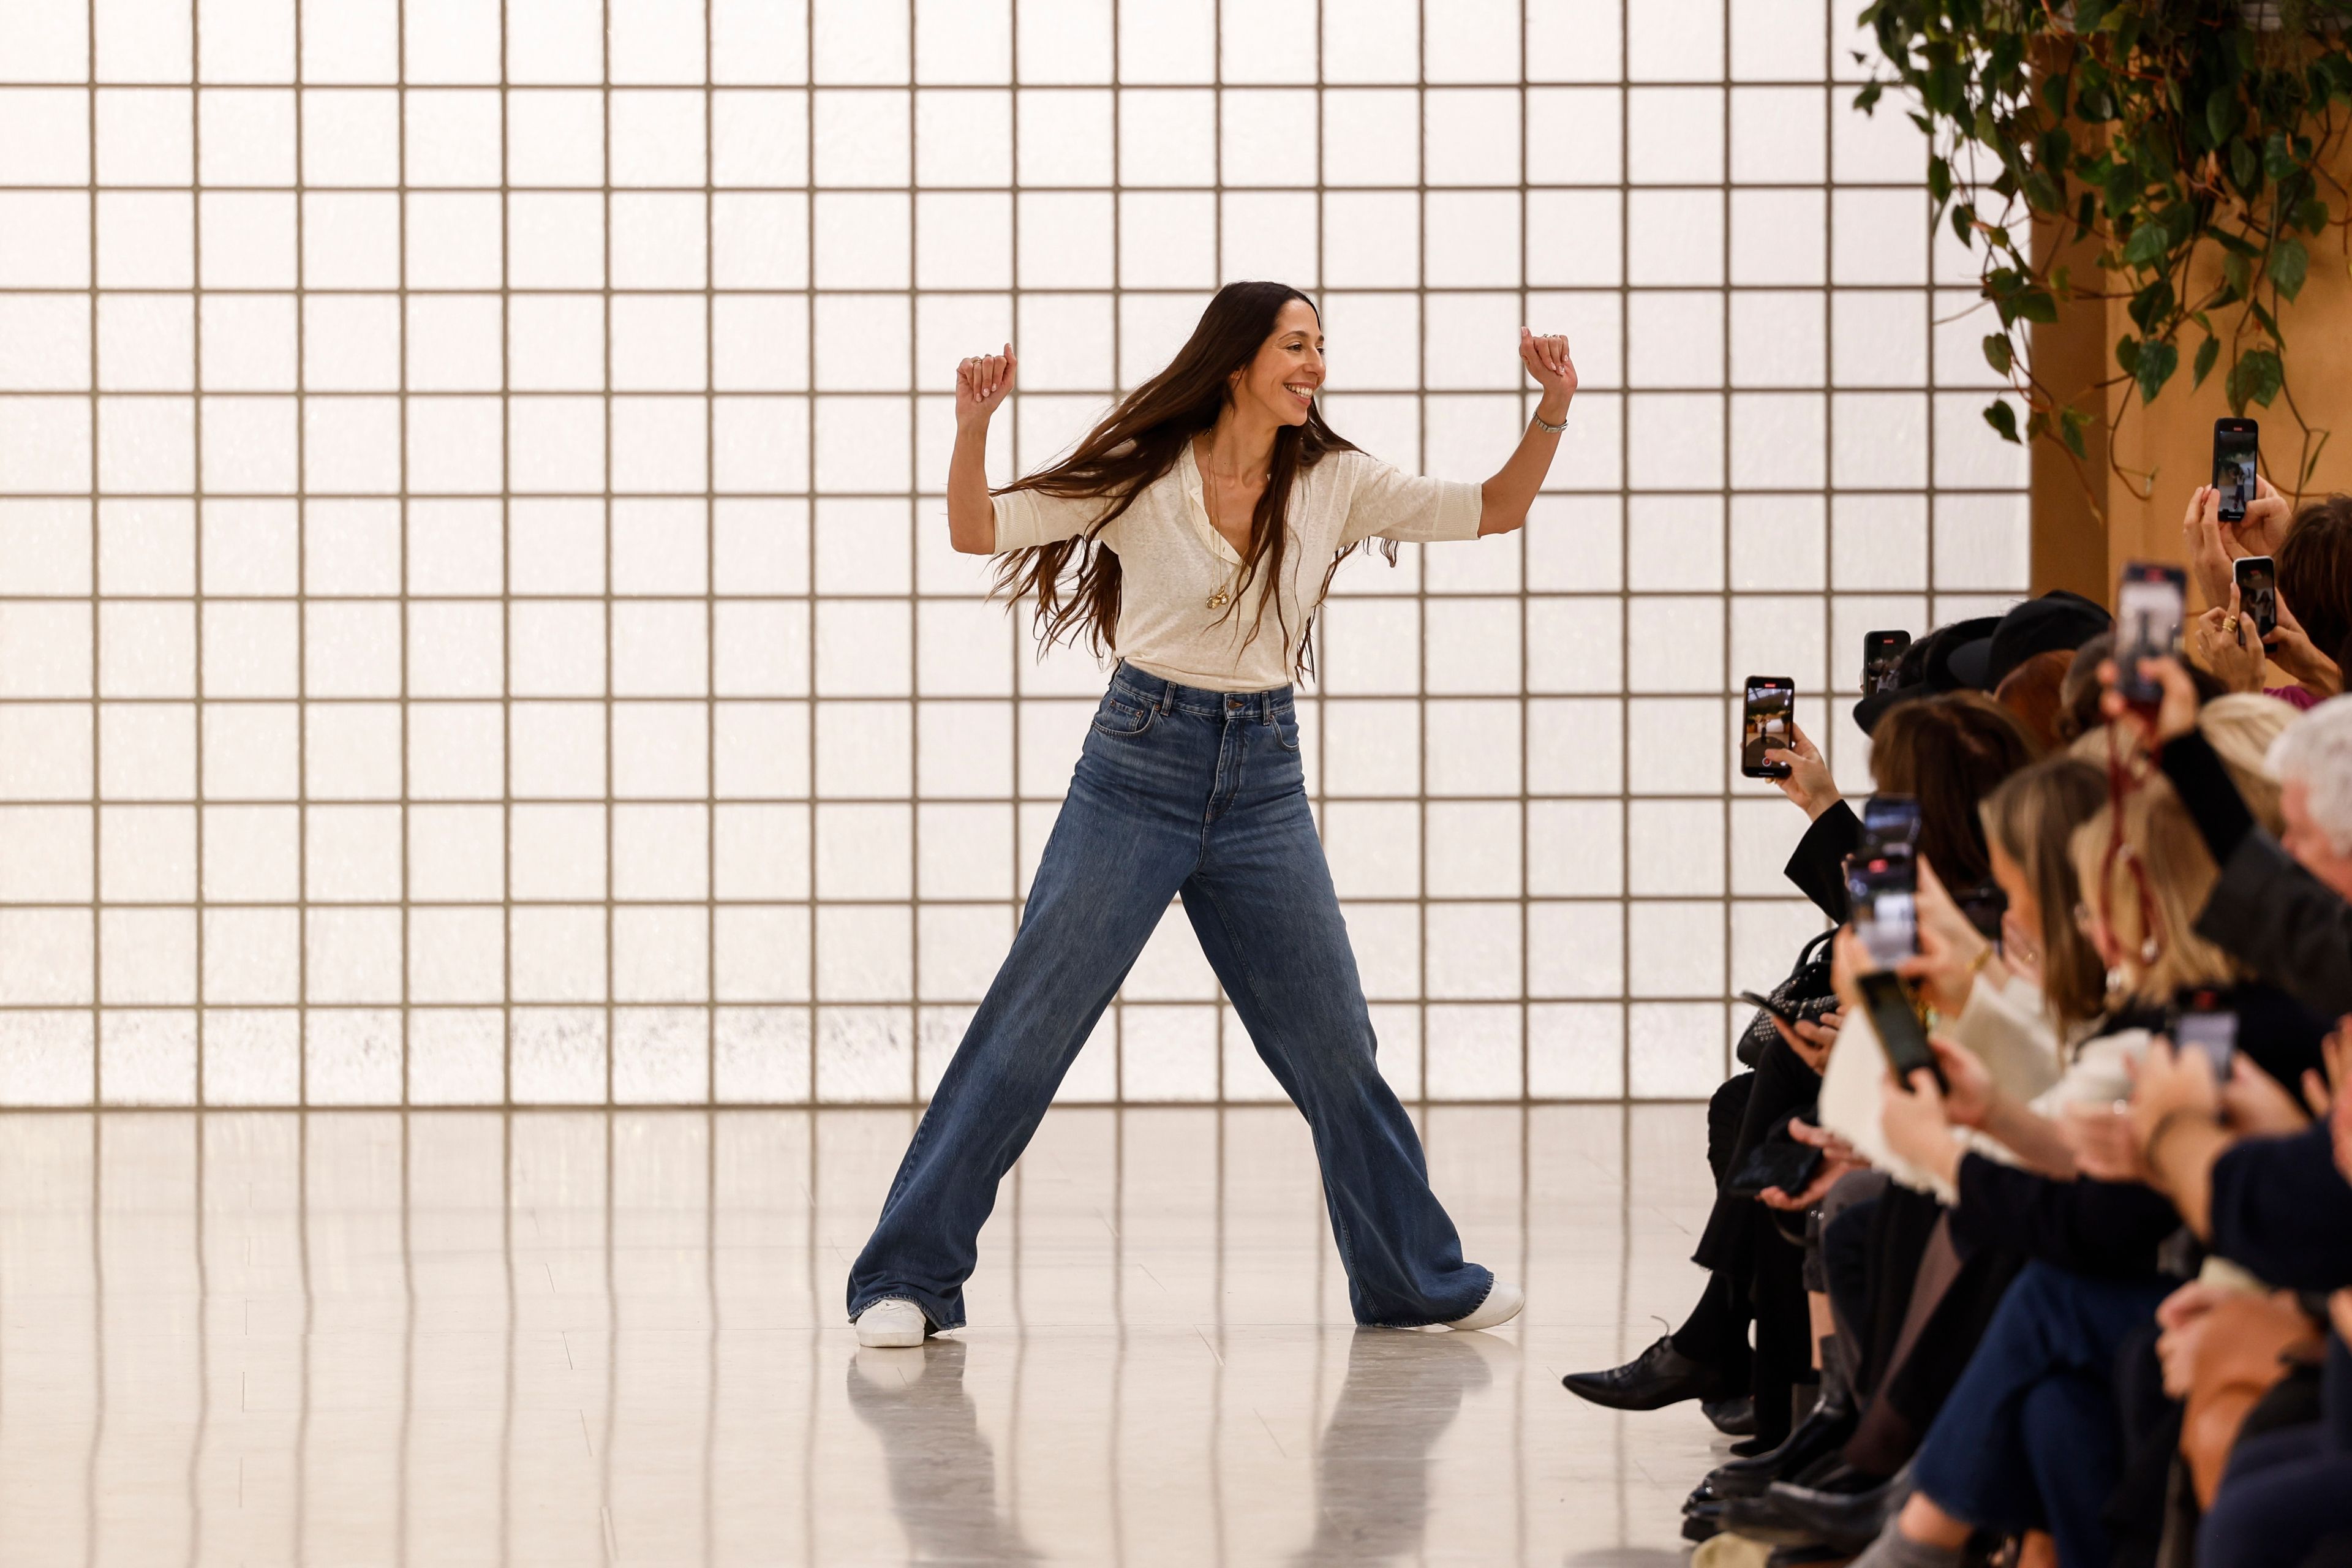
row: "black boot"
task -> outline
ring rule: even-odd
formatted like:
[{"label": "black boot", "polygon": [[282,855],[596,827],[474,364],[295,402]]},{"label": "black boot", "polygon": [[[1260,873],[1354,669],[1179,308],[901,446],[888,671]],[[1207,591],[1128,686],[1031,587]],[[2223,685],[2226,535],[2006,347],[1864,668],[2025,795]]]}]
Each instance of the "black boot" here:
[{"label": "black boot", "polygon": [[1706,1483],[1714,1496],[1759,1496],[1773,1480],[1792,1480],[1822,1456],[1843,1447],[1857,1426],[1858,1412],[1843,1398],[1832,1397],[1819,1404],[1782,1443],[1767,1452],[1729,1461],[1711,1471]]},{"label": "black boot", "polygon": [[1745,1394],[1702,1401],[1702,1412],[1717,1431],[1727,1436],[1750,1437],[1758,1429],[1753,1398]]},{"label": "black boot", "polygon": [[1603,1372],[1567,1374],[1562,1380],[1564,1387],[1586,1400],[1615,1410],[1652,1411],[1687,1399],[1712,1400],[1727,1393],[1718,1369],[1695,1361],[1677,1352],[1669,1335],[1658,1340],[1633,1361]]}]

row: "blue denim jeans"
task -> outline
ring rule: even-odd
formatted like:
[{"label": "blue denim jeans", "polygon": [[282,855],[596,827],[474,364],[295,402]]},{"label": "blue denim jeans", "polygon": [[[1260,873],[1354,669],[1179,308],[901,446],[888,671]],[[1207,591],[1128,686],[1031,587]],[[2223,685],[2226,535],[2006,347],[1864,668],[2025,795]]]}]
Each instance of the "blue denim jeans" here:
[{"label": "blue denim jeans", "polygon": [[1916,1489],[1953,1517],[1968,1524],[2005,1533],[2050,1530],[2064,1568],[2107,1563],[2113,1546],[2101,1512],[2120,1475],[2123,1438],[2113,1372],[2124,1340],[2148,1321],[2177,1280],[2095,1279],[2037,1260],[2025,1265],[2004,1295],[1973,1355],[1921,1441],[1913,1469]]},{"label": "blue denim jeans", "polygon": [[1094,718],[1013,945],[923,1115],[847,1287],[850,1315],[884,1298],[911,1300],[939,1329],[964,1324],[962,1289],[1001,1180],[1025,1147],[1058,1085],[1175,894],[1262,1058],[1308,1121],[1320,1166],[1329,1219],[1360,1323],[1420,1327],[1471,1313],[1492,1289],[1492,1274],[1463,1260],[1457,1231],[1430,1189],[1416,1129],[1375,1066],[1375,1042],[1356,966],[1304,789],[1297,726],[1289,688],[1239,695],[1184,687],[1120,664]]}]

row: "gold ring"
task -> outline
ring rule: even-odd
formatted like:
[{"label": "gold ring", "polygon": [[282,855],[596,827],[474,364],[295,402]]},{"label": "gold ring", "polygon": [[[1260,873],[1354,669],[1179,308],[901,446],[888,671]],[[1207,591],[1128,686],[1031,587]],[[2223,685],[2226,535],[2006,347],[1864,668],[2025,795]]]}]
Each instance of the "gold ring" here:
[{"label": "gold ring", "polygon": [[2234,614],[2226,617],[2222,625],[2223,632],[2234,640],[2237,635],[2241,622],[2240,617]]}]

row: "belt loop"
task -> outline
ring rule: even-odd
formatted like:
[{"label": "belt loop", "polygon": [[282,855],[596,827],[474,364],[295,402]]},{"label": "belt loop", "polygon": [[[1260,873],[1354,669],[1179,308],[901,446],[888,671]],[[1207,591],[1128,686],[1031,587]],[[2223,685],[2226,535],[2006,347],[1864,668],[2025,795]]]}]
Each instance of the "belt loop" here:
[{"label": "belt loop", "polygon": [[1158,699],[1158,712],[1164,717],[1171,710],[1174,683],[1162,679]]},{"label": "belt loop", "polygon": [[1272,693],[1270,689],[1260,692],[1260,706],[1261,722],[1270,727],[1273,723],[1272,706]]}]

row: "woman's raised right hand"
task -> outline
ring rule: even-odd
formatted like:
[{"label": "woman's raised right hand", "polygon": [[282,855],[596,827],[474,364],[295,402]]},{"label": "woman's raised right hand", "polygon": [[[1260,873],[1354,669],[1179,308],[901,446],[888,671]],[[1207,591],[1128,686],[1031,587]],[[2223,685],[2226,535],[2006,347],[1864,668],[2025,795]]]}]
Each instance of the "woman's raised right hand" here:
[{"label": "woman's raised right hand", "polygon": [[1792,747],[1767,749],[1763,754],[1767,762],[1784,763],[1790,768],[1789,775],[1773,780],[1784,795],[1805,810],[1810,820],[1815,819],[1842,798],[1829,767],[1816,745],[1791,721]]},{"label": "woman's raised right hand", "polygon": [[1018,363],[1008,342],[1000,354],[968,357],[959,362],[955,397],[955,413],[958,428],[986,421],[1012,389]]}]

